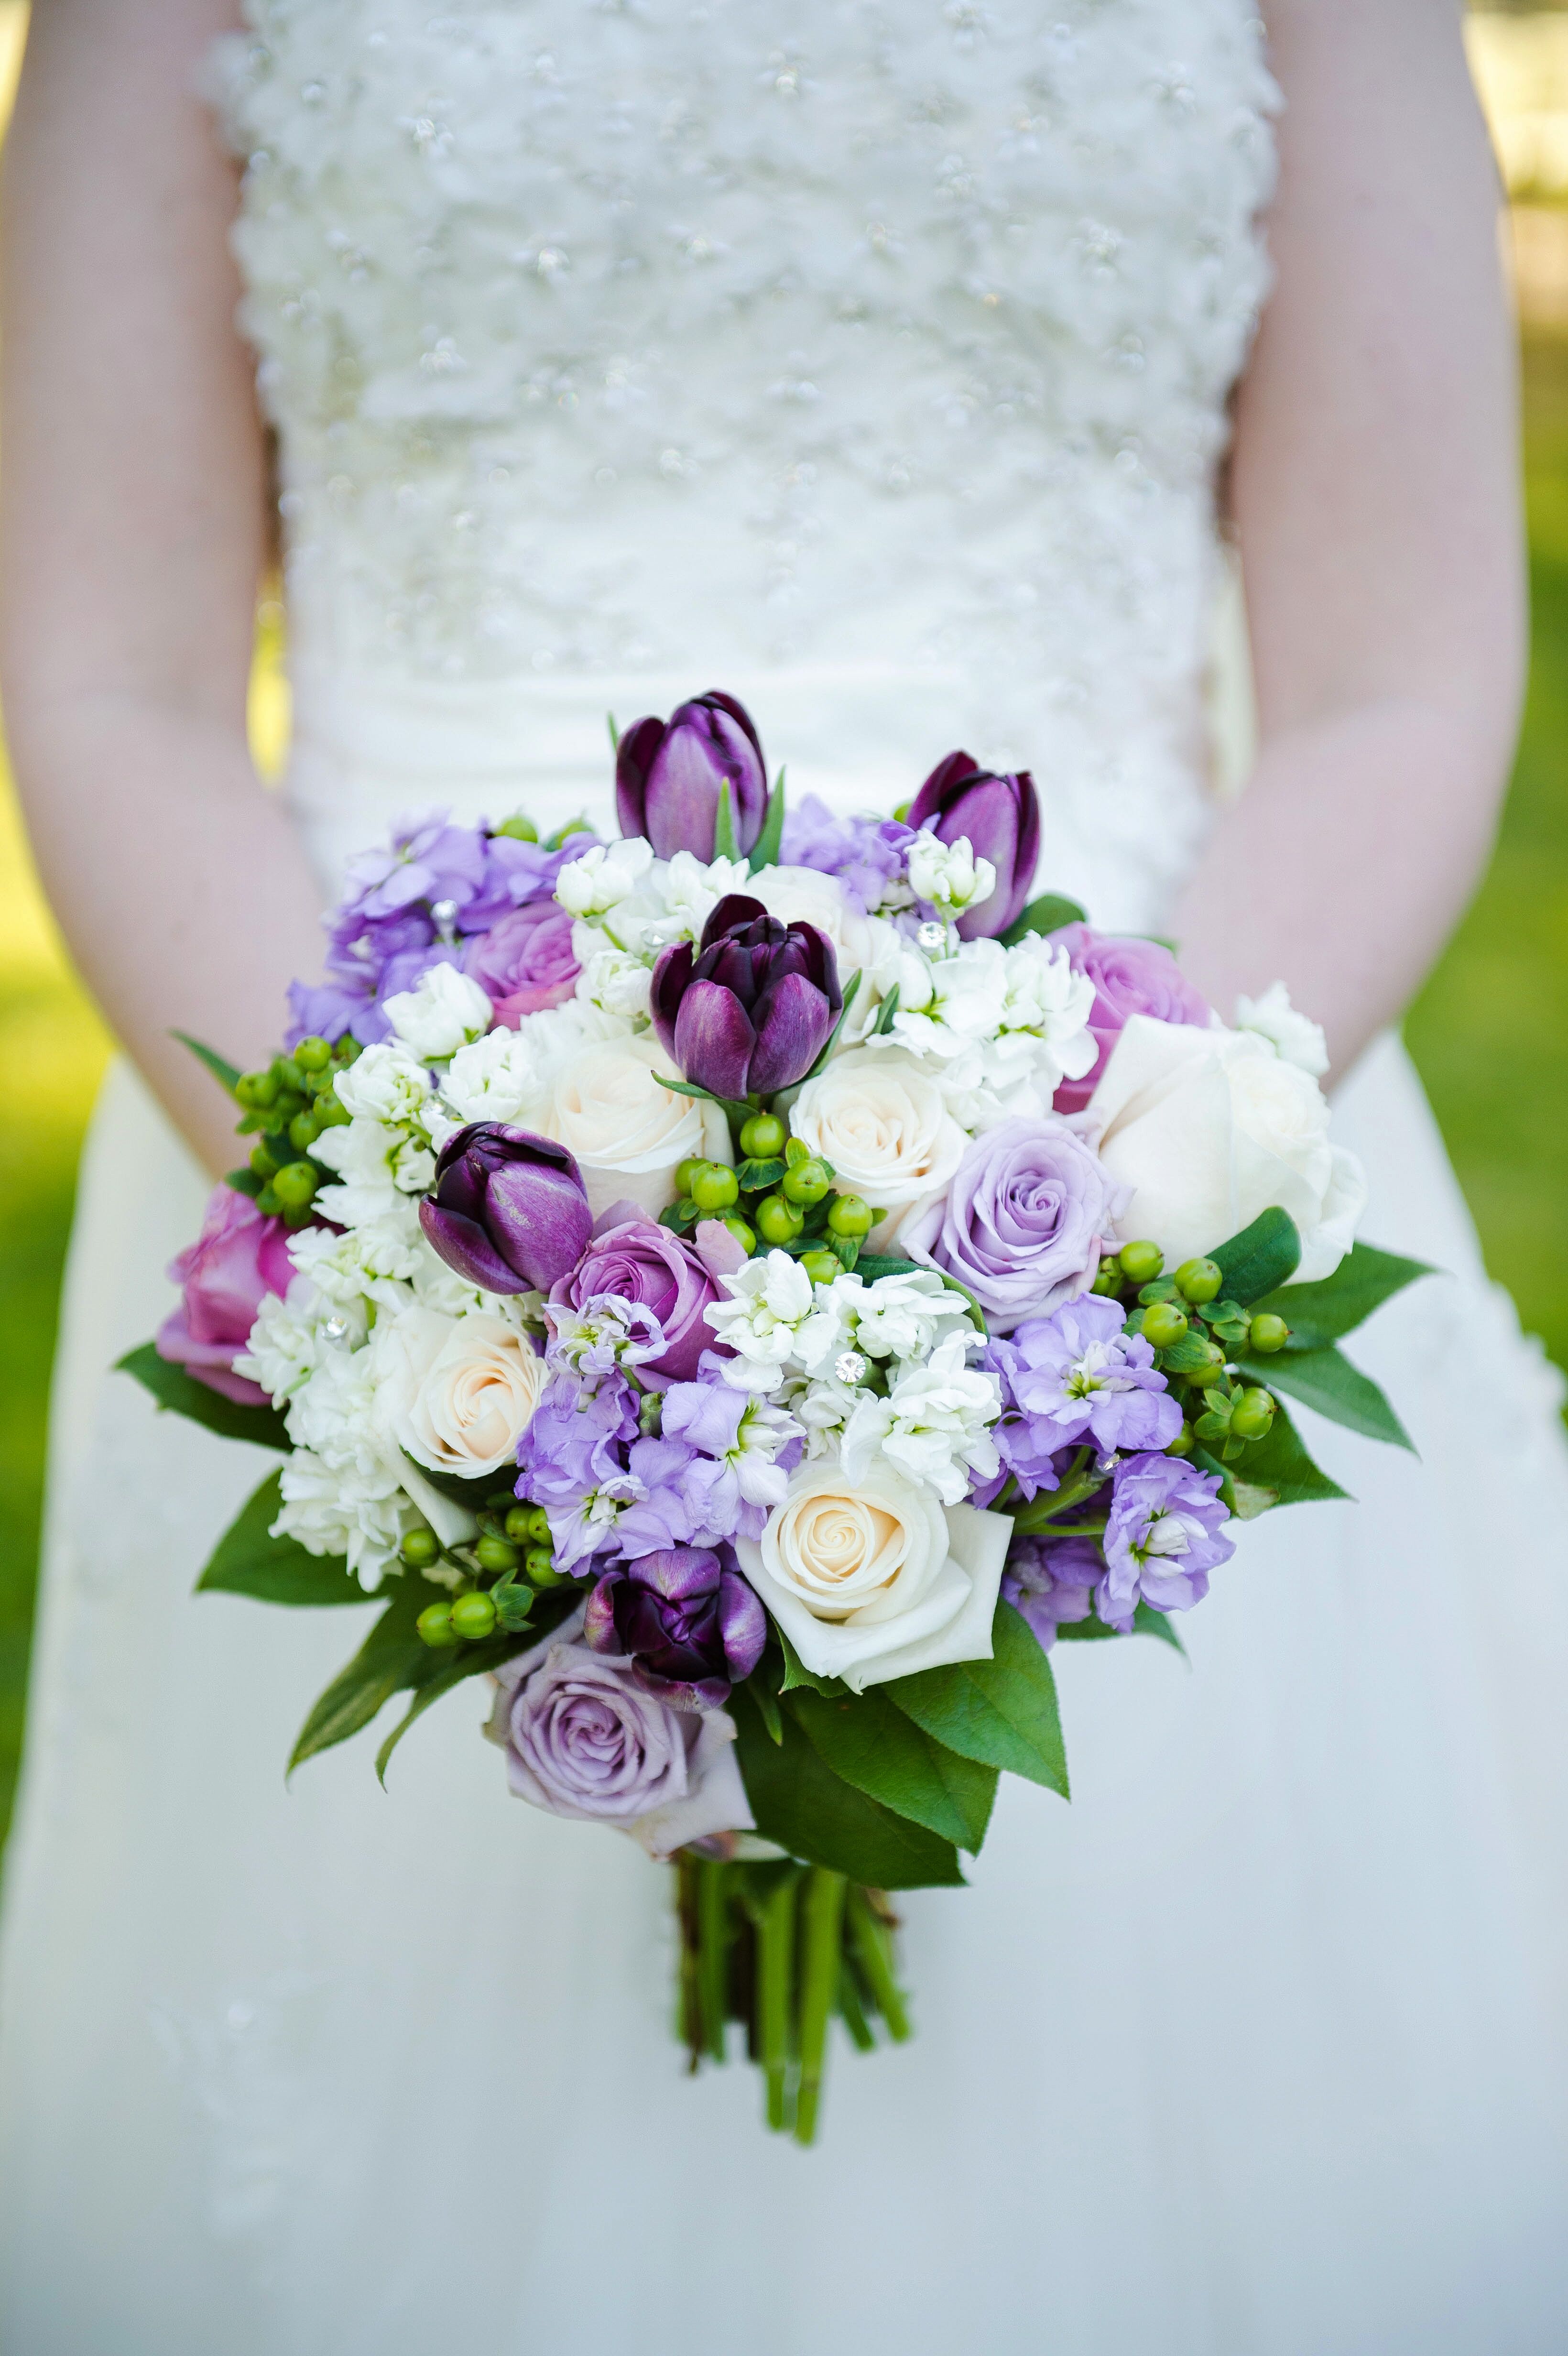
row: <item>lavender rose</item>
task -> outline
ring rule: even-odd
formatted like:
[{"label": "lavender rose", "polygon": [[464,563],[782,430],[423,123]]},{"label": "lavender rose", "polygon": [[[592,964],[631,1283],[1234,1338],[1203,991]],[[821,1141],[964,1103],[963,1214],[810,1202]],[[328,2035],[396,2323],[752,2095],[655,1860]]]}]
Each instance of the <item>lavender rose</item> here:
[{"label": "lavender rose", "polygon": [[1084,1076],[1064,1081],[1055,1093],[1054,1106],[1060,1112],[1080,1111],[1088,1101],[1129,1015],[1142,1014],[1165,1023],[1206,1026],[1211,1020],[1211,1009],[1183,975],[1172,953],[1157,941],[1104,935],[1080,922],[1061,927],[1051,937],[1053,946],[1066,947],[1073,969],[1093,981],[1096,993],[1088,1025],[1100,1051],[1093,1067]]},{"label": "lavender rose", "polygon": [[1111,1237],[1123,1197],[1089,1146],[1064,1119],[1050,1116],[1005,1121],[972,1141],[941,1197],[917,1210],[901,1230],[900,1246],[910,1257],[950,1274],[976,1295],[995,1331],[1007,1333],[1027,1316],[1053,1309],[1084,1292],[1097,1272],[1103,1240]]},{"label": "lavender rose", "polygon": [[1104,1574],[1105,1566],[1099,1546],[1091,1538],[1069,1537],[1056,1539],[1029,1535],[1013,1540],[1001,1583],[1001,1595],[1019,1611],[1045,1651],[1052,1648],[1060,1625],[1081,1622],[1090,1617],[1094,1592]]},{"label": "lavender rose", "polygon": [[639,1379],[656,1389],[695,1378],[703,1352],[721,1347],[706,1312],[720,1296],[720,1277],[741,1264],[745,1255],[720,1222],[701,1222],[695,1244],[644,1217],[636,1216],[601,1226],[575,1268],[554,1284],[550,1304],[581,1312],[595,1296],[613,1295],[652,1312],[663,1333],[663,1351],[638,1365]]},{"label": "lavender rose", "polygon": [[262,1299],[268,1293],[285,1294],[294,1271],[288,1251],[288,1230],[282,1218],[261,1215],[251,1198],[220,1183],[208,1196],[199,1237],[169,1265],[168,1279],[182,1288],[182,1301],[159,1328],[155,1342],[158,1354],[217,1392],[244,1405],[267,1405],[267,1395],[257,1384],[233,1372],[233,1360],[243,1353]]},{"label": "lavender rose", "polygon": [[627,1662],[558,1638],[502,1667],[490,1731],[507,1751],[508,1783],[513,1793],[557,1816],[599,1821],[630,1832],[656,1858],[717,1832],[752,1828],[753,1820],[733,1755],[734,1724],[723,1712],[679,1710],[635,1682]]},{"label": "lavender rose", "polygon": [[1219,1497],[1219,1478],[1203,1474],[1186,1461],[1163,1454],[1139,1453],[1116,1466],[1104,1545],[1108,1571],[1096,1601],[1100,1617],[1125,1633],[1141,1600],[1162,1611],[1189,1609],[1207,1594],[1210,1572],[1234,1554],[1234,1544],[1222,1534],[1230,1515]]},{"label": "lavender rose", "polygon": [[1007,1338],[993,1339],[983,1362],[1002,1381],[1003,1416],[992,1433],[1005,1462],[1013,1463],[1027,1494],[1034,1494],[1028,1480],[1049,1488],[1057,1484],[1039,1471],[1061,1450],[1090,1440],[1100,1451],[1163,1450],[1181,1429],[1182,1414],[1144,1337],[1125,1333],[1123,1310],[1114,1301],[1086,1293],[1044,1320],[1024,1322]]},{"label": "lavender rose", "polygon": [[538,899],[504,916],[488,931],[471,937],[464,948],[464,969],[493,1001],[495,1027],[517,1029],[525,1015],[560,1005],[572,997],[581,969],[572,949],[572,918],[552,899]]},{"label": "lavender rose", "polygon": [[592,1650],[631,1658],[633,1677],[645,1691],[681,1708],[720,1706],[728,1698],[731,1685],[752,1674],[767,1638],[765,1615],[756,1595],[733,1567],[730,1552],[675,1546],[616,1567],[603,1575],[587,1601],[583,1633]]}]

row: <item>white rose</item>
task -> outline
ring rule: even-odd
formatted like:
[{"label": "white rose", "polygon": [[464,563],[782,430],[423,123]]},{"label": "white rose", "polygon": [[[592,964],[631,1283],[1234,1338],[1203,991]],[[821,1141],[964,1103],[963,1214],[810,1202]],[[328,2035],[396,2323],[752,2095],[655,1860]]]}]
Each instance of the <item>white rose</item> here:
[{"label": "white rose", "polygon": [[675,1197],[674,1174],[682,1161],[694,1155],[731,1164],[734,1157],[723,1108],[709,1100],[690,1098],[662,1086],[662,1080],[679,1077],[678,1069],[655,1037],[645,1034],[590,1044],[555,1065],[540,1092],[536,1125],[539,1132],[566,1146],[579,1162],[591,1206],[596,1217],[617,1201],[632,1200],[654,1217]]},{"label": "white rose", "polygon": [[911,1207],[947,1186],[969,1141],[948,1111],[942,1088],[911,1054],[862,1047],[837,1057],[802,1089],[790,1115],[791,1129],[810,1149],[834,1165],[837,1191],[856,1194],[890,1214],[867,1239],[871,1251],[885,1250]]},{"label": "white rose", "polygon": [[947,1662],[990,1657],[996,1603],[1012,1526],[1010,1518],[961,1504],[944,1509],[930,1488],[903,1478],[891,1465],[873,1463],[853,1483],[831,1456],[802,1464],[791,1477],[785,1502],[771,1514],[761,1541],[735,1540],[742,1569],[809,1671],[842,1677],[853,1691]]},{"label": "white rose", "polygon": [[902,944],[897,930],[882,917],[863,915],[852,906],[837,879],[813,868],[772,866],[762,870],[742,887],[781,922],[808,922],[823,933],[835,948],[841,988],[857,970],[862,978],[838,1036],[839,1053],[864,1039],[875,1022],[880,1003],[898,977]]},{"label": "white rose", "polygon": [[410,1307],[379,1323],[372,1346],[377,1361],[379,1401],[397,1444],[420,1465],[467,1478],[482,1478],[510,1463],[544,1387],[544,1366],[523,1332],[496,1314],[478,1311],[453,1318],[425,1307]]},{"label": "white rose", "polygon": [[1317,1280],[1330,1275],[1349,1248],[1367,1194],[1358,1159],[1328,1141],[1329,1109],[1315,1081],[1253,1033],[1166,1023],[1136,1014],[1126,1023],[1086,1110],[1100,1127],[1098,1155],[1111,1176],[1134,1191],[1116,1229],[1123,1239],[1149,1238],[1159,1246],[1170,1265],[1211,1250],[1275,1204],[1285,1209],[1302,1234],[1302,1257],[1294,1281]]},{"label": "white rose", "polygon": [[384,1012],[399,1040],[421,1061],[427,1063],[448,1057],[488,1031],[494,1011],[490,999],[478,984],[453,965],[443,963],[429,968],[413,991],[396,994],[385,1001]]},{"label": "white rose", "polygon": [[1321,1077],[1330,1066],[1325,1034],[1321,1027],[1292,1006],[1285,985],[1277,980],[1255,1001],[1243,995],[1236,1001],[1236,1028],[1261,1034],[1274,1045],[1281,1056],[1315,1077]]}]

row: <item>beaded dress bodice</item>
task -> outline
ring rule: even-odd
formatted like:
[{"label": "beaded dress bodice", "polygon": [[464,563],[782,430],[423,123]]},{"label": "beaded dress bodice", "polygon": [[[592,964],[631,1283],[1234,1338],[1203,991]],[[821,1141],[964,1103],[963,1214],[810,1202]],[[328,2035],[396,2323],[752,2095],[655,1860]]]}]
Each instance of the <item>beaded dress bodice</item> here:
[{"label": "beaded dress bodice", "polygon": [[220,59],[227,118],[247,165],[237,241],[264,404],[280,432],[291,636],[306,705],[378,701],[426,722],[446,709],[459,769],[486,734],[559,735],[590,709],[600,759],[605,681],[630,712],[716,683],[762,697],[769,748],[839,789],[863,760],[906,787],[954,742],[995,763],[1031,763],[1057,808],[1062,849],[1122,842],[1155,889],[1193,836],[1202,762],[1200,680],[1214,569],[1213,477],[1266,272],[1256,220],[1274,170],[1262,29],[1244,0],[560,0],[432,7],[432,0],[249,0],[251,27]]}]

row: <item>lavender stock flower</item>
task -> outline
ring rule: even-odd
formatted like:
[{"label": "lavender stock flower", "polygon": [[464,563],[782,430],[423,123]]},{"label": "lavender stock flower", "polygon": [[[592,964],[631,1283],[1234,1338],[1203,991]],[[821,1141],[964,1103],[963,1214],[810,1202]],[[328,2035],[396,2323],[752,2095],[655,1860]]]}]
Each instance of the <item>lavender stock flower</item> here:
[{"label": "lavender stock flower", "polygon": [[1125,1332],[1123,1309],[1114,1301],[1086,1293],[1043,1320],[1029,1320],[1016,1327],[1010,1338],[993,1338],[982,1362],[1002,1380],[1003,1417],[993,1434],[999,1451],[1025,1484],[1026,1476],[1061,1450],[1090,1439],[1101,1452],[1163,1450],[1181,1428],[1182,1415],[1146,1339]]},{"label": "lavender stock flower", "polygon": [[1230,1515],[1219,1497],[1219,1478],[1203,1474],[1184,1460],[1157,1453],[1138,1453],[1116,1466],[1104,1544],[1107,1570],[1096,1601],[1101,1619],[1125,1633],[1140,1600],[1165,1611],[1189,1609],[1207,1594],[1210,1572],[1234,1554],[1234,1544],[1222,1534]]},{"label": "lavender stock flower", "polygon": [[1082,1537],[1050,1538],[1028,1536],[1013,1539],[1001,1584],[1001,1595],[1020,1612],[1044,1650],[1051,1649],[1061,1624],[1080,1622],[1090,1617],[1094,1595],[1106,1569],[1099,1546],[1093,1539]]},{"label": "lavender stock flower", "polygon": [[748,894],[729,894],[711,912],[696,949],[687,941],[665,949],[655,967],[651,987],[651,1010],[655,1030],[686,1077],[719,1096],[740,1099],[751,1092],[768,1094],[804,1078],[830,1034],[842,1005],[835,949],[817,927],[803,922],[782,924]]},{"label": "lavender stock flower", "polygon": [[604,1573],[588,1600],[582,1633],[593,1651],[631,1657],[633,1676],[645,1690],[680,1708],[720,1707],[728,1697],[731,1684],[750,1676],[764,1646],[767,1622],[759,1600],[725,1551],[677,1547],[649,1554]]},{"label": "lavender stock flower", "polygon": [[990,897],[967,910],[958,920],[957,932],[965,939],[1000,935],[1013,923],[1025,905],[1039,858],[1040,826],[1038,795],[1029,772],[1001,775],[979,769],[967,752],[956,751],[941,762],[923,783],[909,812],[909,824],[917,830],[928,827],[946,844],[966,837],[976,856],[991,862],[997,880]]},{"label": "lavender stock flower", "polygon": [[913,905],[907,883],[907,848],[915,830],[900,820],[860,815],[839,819],[816,797],[808,795],[791,807],[785,817],[780,859],[784,865],[810,867],[837,878],[859,913],[871,914]]},{"label": "lavender stock flower", "polygon": [[744,707],[727,695],[713,691],[677,708],[667,723],[650,716],[635,723],[619,741],[616,766],[617,813],[624,836],[645,836],[657,857],[668,858],[684,849],[706,863],[715,857],[717,813],[720,791],[728,786],[734,841],[742,855],[750,851],[762,832],[767,803],[766,770],[758,733]]},{"label": "lavender stock flower", "polygon": [[419,1205],[421,1226],[435,1251],[466,1280],[486,1290],[505,1294],[548,1288],[574,1266],[588,1240],[593,1220],[577,1163],[570,1152],[554,1141],[501,1124],[477,1123],[458,1130],[438,1156],[434,1188]]}]

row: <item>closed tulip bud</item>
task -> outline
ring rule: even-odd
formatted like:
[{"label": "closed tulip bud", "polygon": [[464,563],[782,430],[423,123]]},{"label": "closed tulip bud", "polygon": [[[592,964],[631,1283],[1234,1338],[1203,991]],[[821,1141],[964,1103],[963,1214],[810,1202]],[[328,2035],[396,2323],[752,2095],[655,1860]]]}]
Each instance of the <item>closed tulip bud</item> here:
[{"label": "closed tulip bud", "polygon": [[819,929],[802,921],[786,925],[768,915],[760,902],[743,894],[729,894],[713,910],[696,948],[688,941],[665,949],[654,969],[650,1008],[656,1031],[687,1078],[716,1095],[733,1098],[781,1089],[805,1078],[833,1030],[842,1005],[835,949]]},{"label": "closed tulip bud", "polygon": [[637,721],[619,741],[616,766],[617,815],[624,836],[645,835],[657,857],[667,858],[684,849],[706,863],[715,857],[718,805],[721,789],[728,784],[733,838],[741,854],[750,851],[762,831],[768,798],[765,766],[758,734],[743,705],[714,691],[678,707],[667,723],[653,716]]},{"label": "closed tulip bud", "polygon": [[593,1220],[577,1163],[570,1152],[553,1141],[502,1124],[478,1123],[457,1130],[438,1157],[434,1189],[420,1203],[419,1215],[426,1237],[443,1259],[471,1284],[501,1295],[549,1288],[575,1266],[588,1241]]},{"label": "closed tulip bud", "polygon": [[988,861],[996,872],[996,886],[986,900],[965,909],[956,921],[962,939],[997,936],[1008,928],[1025,906],[1039,858],[1040,824],[1037,793],[1029,772],[1003,775],[980,770],[966,753],[960,751],[948,755],[928,777],[910,809],[908,821],[917,830],[927,827],[947,844],[966,838],[976,858]]}]

